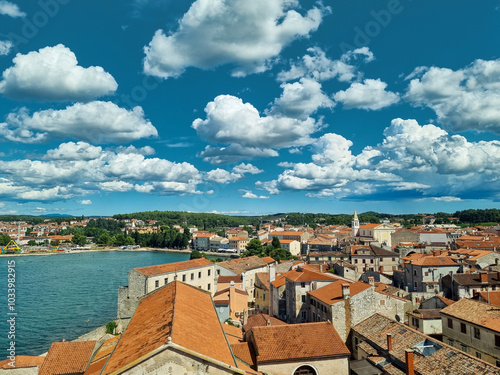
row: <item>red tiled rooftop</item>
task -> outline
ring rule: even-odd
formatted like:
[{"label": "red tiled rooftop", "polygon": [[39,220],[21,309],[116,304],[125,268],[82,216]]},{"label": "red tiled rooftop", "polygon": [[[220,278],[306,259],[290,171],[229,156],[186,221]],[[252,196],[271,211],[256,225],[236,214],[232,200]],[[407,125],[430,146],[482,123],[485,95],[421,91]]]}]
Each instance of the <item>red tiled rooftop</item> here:
[{"label": "red tiled rooftop", "polygon": [[255,343],[256,355],[256,359],[258,363],[273,361],[288,360],[295,360],[316,357],[314,358],[344,355],[348,356],[350,352],[331,323],[327,322],[318,322],[316,323],[309,323],[275,326],[267,326],[253,327],[250,331],[250,341]]},{"label": "red tiled rooftop", "polygon": [[17,355],[14,362],[15,366],[13,367],[8,364],[12,362],[10,359],[6,359],[0,362],[0,369],[26,368],[35,367],[40,367],[43,363],[46,357],[35,356],[31,356]]},{"label": "red tiled rooftop", "polygon": [[117,345],[102,374],[108,374],[118,370],[168,343],[168,337],[171,337],[173,343],[230,365],[236,366],[209,293],[178,281],[174,281],[150,294],[141,300],[128,326]]},{"label": "red tiled rooftop", "polygon": [[39,375],[55,375],[84,373],[92,356],[96,341],[76,341],[72,342],[53,342],[39,371]]},{"label": "red tiled rooftop", "polygon": [[147,276],[151,276],[156,275],[178,271],[205,266],[212,265],[214,264],[211,261],[205,258],[198,258],[179,262],[157,265],[150,266],[146,267],[136,268],[134,270]]},{"label": "red tiled rooftop", "polygon": [[352,283],[348,283],[340,280],[333,283],[320,288],[310,292],[308,294],[313,297],[328,305],[341,301],[343,298],[342,289],[345,284],[349,285],[351,297],[371,287],[371,285],[367,283],[360,281]]},{"label": "red tiled rooftop", "polygon": [[265,326],[269,324],[270,325],[287,325],[287,323],[282,321],[282,320],[270,316],[266,314],[261,313],[259,314],[248,317],[247,324],[243,326],[243,330],[246,332],[250,330],[252,328],[258,326]]}]

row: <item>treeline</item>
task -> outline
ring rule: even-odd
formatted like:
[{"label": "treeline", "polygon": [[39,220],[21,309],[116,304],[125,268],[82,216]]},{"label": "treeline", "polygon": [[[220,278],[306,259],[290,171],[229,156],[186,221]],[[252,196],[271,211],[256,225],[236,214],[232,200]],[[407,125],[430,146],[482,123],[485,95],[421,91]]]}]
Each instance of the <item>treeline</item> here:
[{"label": "treeline", "polygon": [[72,242],[78,245],[85,245],[87,237],[93,237],[96,244],[101,245],[119,246],[138,245],[144,247],[154,247],[184,249],[188,247],[191,236],[188,229],[184,230],[184,234],[180,233],[178,229],[167,226],[160,226],[160,233],[138,233],[136,229],[133,231],[129,229],[127,233],[124,232],[124,223],[122,222],[104,219],[90,219],[86,227],[78,226],[68,228],[61,233],[63,235],[74,234]]},{"label": "treeline", "polygon": [[461,223],[479,224],[482,223],[500,223],[500,209],[467,209],[469,210],[459,211],[455,212],[454,216],[458,218]]},{"label": "treeline", "polygon": [[171,226],[175,225],[186,226],[194,226],[202,230],[212,230],[223,227],[236,227],[242,225],[246,226],[259,225],[259,217],[232,216],[208,213],[195,213],[175,211],[147,211],[145,212],[141,212],[125,214],[117,214],[112,217],[118,220],[135,219],[144,221],[155,220],[161,225]]}]

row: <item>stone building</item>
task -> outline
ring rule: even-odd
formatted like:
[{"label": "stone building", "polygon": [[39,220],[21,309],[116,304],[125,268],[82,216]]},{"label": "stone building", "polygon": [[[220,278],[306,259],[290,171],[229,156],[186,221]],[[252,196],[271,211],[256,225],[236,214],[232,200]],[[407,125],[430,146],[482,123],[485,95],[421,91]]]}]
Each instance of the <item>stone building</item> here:
[{"label": "stone building", "polygon": [[118,318],[130,318],[132,315],[141,297],[175,280],[181,281],[212,293],[216,292],[216,273],[214,264],[205,258],[201,258],[180,262],[137,268],[130,271],[128,275],[129,282],[128,286],[123,286],[119,287],[118,296]]},{"label": "stone building", "polygon": [[459,274],[447,275],[442,278],[441,282],[445,298],[446,297],[457,301],[463,298],[470,298],[474,297],[476,293],[484,291],[485,292],[492,291],[500,288],[500,272],[489,272],[485,271],[485,272],[470,274]]},{"label": "stone building", "polygon": [[443,332],[443,342],[459,349],[467,353],[494,365],[500,367],[500,310],[491,305],[485,303],[464,298],[445,308],[441,312]]},{"label": "stone building", "polygon": [[328,320],[332,323],[343,340],[347,340],[351,327],[375,313],[379,313],[385,316],[401,321],[405,320],[405,312],[411,309],[411,302],[405,298],[396,296],[385,292],[383,288],[376,289],[373,284],[366,283],[359,281],[354,283],[338,281],[308,293],[309,301],[310,317],[311,321],[324,321]]},{"label": "stone building", "polygon": [[110,356],[97,373],[106,374],[186,374],[191,375],[246,374],[245,365],[235,359],[217,315],[210,293],[178,281],[174,281],[146,296],[140,301],[130,322]]},{"label": "stone building", "polygon": [[245,342],[231,346],[236,356],[250,362],[253,369],[266,374],[283,374],[298,375],[302,374],[321,375],[330,375],[334,373],[338,375],[349,375],[349,362],[350,352],[332,325],[327,322],[286,325],[253,326],[245,335]]},{"label": "stone building", "polygon": [[499,369],[483,361],[473,357],[455,348],[412,329],[405,325],[378,314],[374,314],[353,327],[349,342],[353,357],[356,361],[363,359],[384,374],[412,374],[416,375],[439,374],[467,375],[476,374],[490,375],[497,374]]},{"label": "stone building", "polygon": [[378,246],[372,244],[369,246],[362,246],[352,245],[350,249],[351,263],[357,267],[357,271],[360,275],[366,271],[377,271],[390,274],[399,267],[399,254],[383,249]]},{"label": "stone building", "polygon": [[422,256],[418,259],[413,259],[404,264],[405,278],[406,284],[409,292],[413,292],[432,293],[436,294],[442,291],[440,283],[441,278],[450,273],[450,272],[455,273],[459,270],[460,266],[455,260],[447,256],[427,256],[427,254],[421,254]]}]

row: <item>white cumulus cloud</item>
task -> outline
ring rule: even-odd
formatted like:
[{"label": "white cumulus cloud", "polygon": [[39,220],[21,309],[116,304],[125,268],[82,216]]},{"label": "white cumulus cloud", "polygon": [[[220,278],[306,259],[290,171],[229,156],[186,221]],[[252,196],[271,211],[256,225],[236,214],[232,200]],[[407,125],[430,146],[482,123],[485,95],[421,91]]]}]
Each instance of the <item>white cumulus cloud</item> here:
[{"label": "white cumulus cloud", "polygon": [[157,30],[149,45],[145,47],[144,71],[148,74],[166,78],[179,76],[189,67],[209,69],[225,64],[234,64],[233,75],[240,76],[264,71],[269,68],[273,61],[286,46],[296,39],[306,37],[318,28],[325,13],[329,12],[329,8],[312,8],[302,15],[296,10],[299,6],[298,0],[255,0],[251,1],[241,0],[228,1],[218,0],[196,0],[179,22],[177,30],[167,33],[162,30]]},{"label": "white cumulus cloud", "polygon": [[447,68],[431,67],[432,68],[417,67],[414,72],[407,77],[410,81],[405,97],[409,102],[417,106],[423,106],[431,108],[437,114],[437,120],[452,130],[458,132],[469,130],[486,131],[500,134],[500,60],[479,60],[474,61],[470,66],[455,71]]},{"label": "white cumulus cloud", "polygon": [[10,52],[13,46],[12,42],[8,41],[4,41],[0,40],[0,56],[8,55]]},{"label": "white cumulus cloud", "polygon": [[356,108],[368,110],[378,110],[397,103],[400,99],[398,94],[390,91],[386,91],[387,84],[379,79],[366,79],[362,82],[353,82],[348,89],[339,91],[334,95],[334,99],[339,102],[343,103],[344,108]]},{"label": "white cumulus cloud", "polygon": [[13,3],[9,1],[1,0],[0,3],[0,15],[4,15],[9,16],[14,18],[21,17],[25,17],[27,13],[25,13],[20,10],[18,5]]},{"label": "white cumulus cloud", "polygon": [[60,44],[53,47],[46,47],[39,50],[30,52],[25,55],[18,53],[13,60],[14,65],[4,71],[2,75],[3,79],[0,83],[0,93],[6,96],[18,99],[34,99],[46,101],[88,101],[101,96],[113,94],[118,86],[114,78],[101,67],[93,66],[86,68],[79,66],[75,54],[68,48]]},{"label": "white cumulus cloud", "polygon": [[94,101],[87,103],[77,103],[62,110],[55,110],[51,109],[33,113],[31,117],[25,108],[8,115],[5,123],[0,123],[0,133],[10,141],[28,143],[34,143],[46,141],[51,137],[62,138],[70,137],[95,143],[120,142],[128,142],[139,139],[158,136],[157,130],[144,116],[142,108],[138,106],[130,110],[123,109],[111,102]]}]

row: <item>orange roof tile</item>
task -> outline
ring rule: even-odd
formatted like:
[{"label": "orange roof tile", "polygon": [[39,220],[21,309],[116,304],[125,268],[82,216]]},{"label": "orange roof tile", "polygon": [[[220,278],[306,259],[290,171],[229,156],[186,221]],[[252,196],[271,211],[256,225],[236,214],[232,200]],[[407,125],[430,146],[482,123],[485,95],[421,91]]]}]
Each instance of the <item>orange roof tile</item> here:
[{"label": "orange roof tile", "polygon": [[485,301],[491,305],[500,307],[500,291],[496,290],[497,291],[479,292],[479,294],[484,300]]},{"label": "orange roof tile", "polygon": [[251,366],[255,367],[255,355],[253,351],[249,342],[243,342],[241,343],[233,344],[232,343],[231,348],[235,356],[242,361],[248,365]]},{"label": "orange roof tile", "polygon": [[261,260],[262,260],[268,264],[272,264],[276,262],[276,260],[269,256],[265,257],[262,257]]},{"label": "orange roof tile", "polygon": [[250,331],[251,338],[249,341],[255,343],[256,357],[257,363],[285,360],[292,360],[310,358],[326,357],[342,355],[349,356],[350,352],[331,323],[327,322],[319,322],[315,323],[308,323],[277,326],[263,326],[253,327]]},{"label": "orange roof tile", "polygon": [[8,364],[12,362],[10,359],[7,359],[0,361],[0,369],[26,368],[35,367],[40,367],[43,363],[46,357],[35,356],[31,356],[17,355],[16,357],[15,355],[14,368]]},{"label": "orange roof tile", "polygon": [[441,313],[444,314],[485,327],[496,332],[500,332],[500,311],[494,308],[489,304],[464,298],[448,306],[441,310]]},{"label": "orange roof tile", "polygon": [[118,370],[157,349],[168,342],[168,337],[172,337],[172,342],[181,346],[230,365],[236,366],[209,293],[178,281],[175,281],[142,298],[128,326],[105,367],[103,374],[107,374]]},{"label": "orange roof tile", "polygon": [[342,300],[342,284],[348,284],[350,288],[350,295],[351,297],[371,287],[371,285],[367,283],[360,281],[352,283],[345,282],[340,280],[333,283],[320,288],[310,292],[308,292],[309,295],[319,300],[327,305],[331,305]]},{"label": "orange roof tile", "polygon": [[166,264],[156,265],[146,267],[136,268],[134,270],[147,276],[151,276],[156,275],[189,269],[211,265],[214,265],[211,261],[205,258],[197,258],[199,259],[194,259],[178,262]]},{"label": "orange roof tile", "polygon": [[459,266],[451,257],[447,256],[428,256],[413,261],[412,264],[414,265],[426,267],[424,266]]},{"label": "orange roof tile", "polygon": [[247,323],[243,328],[244,331],[247,332],[252,328],[258,326],[263,326],[272,325],[287,325],[287,323],[281,320],[266,314],[261,313],[259,314],[248,317]]},{"label": "orange roof tile", "polygon": [[339,279],[333,275],[325,273],[316,272],[311,270],[299,267],[286,273],[282,275],[287,279],[296,282],[319,281],[319,280],[324,281],[335,281]]},{"label": "orange roof tile", "polygon": [[84,373],[92,356],[96,341],[75,341],[71,342],[53,342],[39,371],[39,375],[50,375],[67,374]]},{"label": "orange roof tile", "polygon": [[269,236],[300,236],[305,233],[301,231],[274,231],[270,233]]}]

